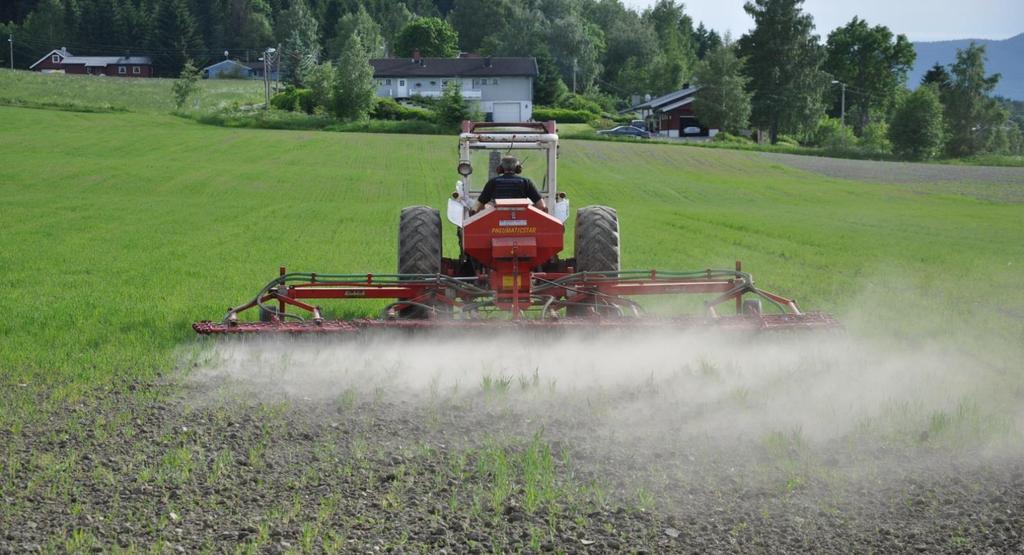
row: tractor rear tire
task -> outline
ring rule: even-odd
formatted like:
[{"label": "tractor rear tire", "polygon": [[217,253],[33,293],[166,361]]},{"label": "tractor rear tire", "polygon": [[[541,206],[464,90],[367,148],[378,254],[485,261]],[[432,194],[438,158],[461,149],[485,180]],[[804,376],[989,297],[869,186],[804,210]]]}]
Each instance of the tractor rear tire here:
[{"label": "tractor rear tire", "polygon": [[616,211],[612,208],[604,206],[589,206],[578,209],[576,217],[575,238],[576,272],[618,272],[620,268],[620,243],[619,228]]},{"label": "tractor rear tire", "polygon": [[[439,210],[426,206],[411,206],[403,209],[400,217],[398,239],[398,274],[437,274],[441,272],[442,262],[442,225]],[[400,310],[400,316],[404,318],[424,319],[429,317],[431,312],[428,308],[414,306]]]},{"label": "tractor rear tire", "polygon": [[[620,255],[620,241],[619,228],[616,211],[610,207],[594,205],[581,208],[577,211],[575,227],[575,259],[577,272],[617,272],[621,270]],[[589,306],[568,306],[567,316],[584,316],[590,314]],[[600,315],[610,315],[616,312],[612,309],[596,309]]]}]

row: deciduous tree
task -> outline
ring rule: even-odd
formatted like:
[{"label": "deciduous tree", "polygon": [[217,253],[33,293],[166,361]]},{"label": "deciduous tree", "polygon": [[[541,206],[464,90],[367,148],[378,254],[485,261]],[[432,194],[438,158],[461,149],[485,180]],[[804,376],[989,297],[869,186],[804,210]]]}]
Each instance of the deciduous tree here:
[{"label": "deciduous tree", "polygon": [[346,49],[339,57],[335,69],[335,73],[332,104],[332,112],[339,118],[345,120],[361,120],[367,117],[372,106],[375,94],[373,78],[373,69],[369,62],[369,56],[357,34],[348,41]]},{"label": "deciduous tree", "polygon": [[397,56],[412,56],[413,50],[418,49],[421,55],[427,57],[455,57],[458,53],[458,34],[447,22],[438,18],[422,17],[412,21],[404,27],[397,37],[395,47]]},{"label": "deciduous tree", "polygon": [[1008,114],[991,95],[1001,76],[997,74],[985,76],[985,46],[973,43],[966,49],[958,50],[956,62],[951,66],[952,81],[949,88],[942,95],[948,132],[947,152],[950,156],[961,157],[989,151],[992,147],[991,142],[996,136],[996,132],[1007,122]]},{"label": "deciduous tree", "polygon": [[[866,21],[855,17],[852,21],[829,34],[826,47],[827,57],[823,68],[836,79],[846,84],[854,93],[846,96],[846,111],[858,136],[873,119],[885,119],[895,106],[906,83],[906,74],[911,68],[916,57],[913,46],[905,35],[894,36],[889,28],[881,25],[870,27]],[[837,88],[833,97],[833,116],[840,116],[840,92]]]},{"label": "deciduous tree", "polygon": [[908,95],[896,111],[889,126],[889,138],[892,143],[894,153],[903,158],[911,160],[926,160],[932,158],[941,151],[943,143],[943,109],[934,85],[925,85]]}]

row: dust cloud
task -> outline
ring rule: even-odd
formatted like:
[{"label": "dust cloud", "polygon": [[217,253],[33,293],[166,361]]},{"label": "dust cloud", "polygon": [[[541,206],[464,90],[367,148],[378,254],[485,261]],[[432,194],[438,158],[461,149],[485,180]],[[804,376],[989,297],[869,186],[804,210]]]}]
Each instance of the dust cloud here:
[{"label": "dust cloud", "polygon": [[955,433],[1002,444],[1018,442],[1023,402],[1006,384],[1003,372],[943,342],[898,347],[844,333],[741,335],[665,331],[661,333],[605,333],[589,335],[527,336],[435,336],[380,335],[355,339],[302,339],[280,338],[220,342],[206,352],[190,380],[212,391],[232,391],[269,400],[331,402],[347,395],[380,399],[415,406],[441,406],[445,403],[502,404],[508,414],[537,422],[557,437],[560,422],[584,420],[590,432],[609,437],[691,440],[736,441],[760,440],[771,434],[787,434],[812,443],[825,443],[860,433],[913,438],[925,433]]}]

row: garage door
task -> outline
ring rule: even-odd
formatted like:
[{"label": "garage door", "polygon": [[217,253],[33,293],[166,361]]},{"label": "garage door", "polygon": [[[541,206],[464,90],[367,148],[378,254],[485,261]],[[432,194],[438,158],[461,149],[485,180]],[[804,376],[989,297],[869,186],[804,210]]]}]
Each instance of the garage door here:
[{"label": "garage door", "polygon": [[521,107],[519,102],[493,102],[493,121],[498,122],[517,122],[521,121]]}]

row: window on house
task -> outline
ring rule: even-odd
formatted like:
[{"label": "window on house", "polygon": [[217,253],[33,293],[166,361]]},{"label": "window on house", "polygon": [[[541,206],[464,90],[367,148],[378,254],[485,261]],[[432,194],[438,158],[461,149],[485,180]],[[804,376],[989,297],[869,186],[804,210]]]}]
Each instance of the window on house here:
[{"label": "window on house", "polygon": [[446,87],[450,82],[450,80],[448,79],[442,79],[441,84],[442,82],[442,86]]},{"label": "window on house", "polygon": [[127,73],[126,68],[125,66],[118,66],[118,74],[125,74]]},{"label": "window on house", "polygon": [[392,85],[392,80],[390,79],[385,79],[385,85],[389,85],[388,86]]},{"label": "window on house", "polygon": [[141,72],[141,68],[138,66],[133,66],[132,71],[133,74],[140,74]]},{"label": "window on house", "polygon": [[52,63],[59,63],[60,61],[60,56],[56,54],[53,54],[51,58]]},{"label": "window on house", "polygon": [[498,79],[496,78],[495,78],[491,80],[491,84],[494,85],[498,85],[499,83]]},{"label": "window on house", "polygon": [[399,86],[403,86],[402,87],[406,86],[406,81],[404,80],[399,80]]},{"label": "window on house", "polygon": [[421,87],[422,85],[422,83],[420,82],[416,82],[415,85],[415,87]]},{"label": "window on house", "polygon": [[435,81],[430,81],[430,85],[432,86],[436,86],[437,82]]}]

